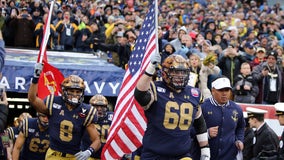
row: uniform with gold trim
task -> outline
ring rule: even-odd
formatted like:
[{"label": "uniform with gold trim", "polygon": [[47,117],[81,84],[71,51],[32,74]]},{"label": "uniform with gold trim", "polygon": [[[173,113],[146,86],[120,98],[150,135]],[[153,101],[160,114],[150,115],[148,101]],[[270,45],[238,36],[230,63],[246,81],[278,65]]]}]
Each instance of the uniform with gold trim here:
[{"label": "uniform with gold trim", "polygon": [[[281,126],[284,126],[284,103],[282,102],[278,102],[280,103],[276,103],[274,106],[276,111],[276,117],[277,117],[279,122]],[[283,131],[280,139],[278,152],[279,154],[279,159],[284,159],[284,131]]]},{"label": "uniform with gold trim", "polygon": [[[189,74],[189,68],[185,59],[179,55],[171,55],[165,59],[162,65],[162,75],[163,81],[150,82],[150,89],[147,91],[139,91],[138,84],[134,92],[135,98],[138,102],[144,108],[146,117],[148,121],[146,130],[143,139],[143,143],[141,159],[177,159],[190,158],[191,136],[190,138],[191,127],[195,127],[198,135],[204,135],[201,139],[207,144],[207,135],[206,126],[201,111],[199,116],[196,116],[198,111],[200,111],[200,105],[203,101],[203,97],[200,92],[200,90],[187,85]],[[150,71],[148,68],[142,78],[149,80],[146,76],[152,77],[154,72]],[[145,83],[143,79],[139,79],[138,83]],[[210,159],[210,153],[207,152],[206,157]],[[153,63],[149,64],[154,66]],[[202,146],[207,147],[209,146]]]},{"label": "uniform with gold trim", "polygon": [[[92,158],[100,159],[102,150],[106,142],[108,135],[109,129],[113,119],[113,112],[109,111],[108,110],[108,100],[104,96],[100,94],[95,94],[90,100],[90,105],[97,109],[98,121],[94,124],[100,135],[101,145],[100,149],[91,155]],[[88,132],[85,132],[83,137],[82,139],[81,150],[87,150],[91,143]]]},{"label": "uniform with gold trim", "polygon": [[[20,160],[44,160],[45,158],[45,154],[49,146],[49,136],[48,129],[42,130],[39,129],[39,119],[37,118],[28,118],[23,121],[23,124],[20,130],[24,134],[25,138],[24,146],[23,147],[20,156]],[[48,127],[48,123],[47,126],[45,127]]]},{"label": "uniform with gold trim", "polygon": [[[105,144],[107,139],[110,126],[112,122],[113,114],[113,112],[107,112],[105,117],[102,119],[99,118],[98,122],[95,125],[100,135],[101,145],[100,149],[93,154],[92,153],[91,157],[99,159],[101,155],[102,149],[103,148]],[[85,132],[83,137],[82,140],[81,150],[87,150],[91,143],[89,136],[87,132]]]},{"label": "uniform with gold trim", "polygon": [[63,153],[74,154],[80,151],[80,144],[82,136],[86,126],[97,121],[96,113],[96,109],[86,104],[82,103],[77,107],[70,110],[66,107],[65,102],[60,96],[49,95],[45,100],[46,105],[48,106],[49,112],[49,127],[53,130],[50,130],[50,148]]},{"label": "uniform with gold trim", "polygon": [[5,131],[7,134],[8,132],[9,139],[13,141],[13,144],[15,142],[18,135],[20,131],[20,128],[18,127],[8,127]]},{"label": "uniform with gold trim", "polygon": [[247,107],[246,110],[248,113],[249,122],[251,127],[256,129],[255,131],[255,135],[253,139],[253,150],[252,148],[253,159],[259,159],[274,160],[278,160],[278,151],[277,153],[279,143],[279,139],[277,135],[268,125],[264,120],[264,116],[267,112],[266,110],[258,109],[260,108]]}]

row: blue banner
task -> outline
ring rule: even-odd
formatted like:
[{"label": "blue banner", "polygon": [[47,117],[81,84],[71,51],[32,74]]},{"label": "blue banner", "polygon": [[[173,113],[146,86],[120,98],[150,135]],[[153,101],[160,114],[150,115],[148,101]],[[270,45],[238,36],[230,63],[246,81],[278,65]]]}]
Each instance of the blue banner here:
[{"label": "blue banner", "polygon": [[[111,63],[108,63],[106,59],[96,57],[92,54],[79,53],[67,52],[59,52],[47,51],[48,58],[48,62],[52,65],[60,70],[65,77],[72,74],[77,75],[84,79],[86,87],[85,94],[91,96],[95,94],[100,93],[106,96],[110,96],[117,97],[125,71],[123,69],[116,66]],[[0,82],[0,84],[6,86],[8,92],[16,92],[27,93],[29,88],[30,82],[33,75],[34,65],[36,62],[38,54],[38,50],[28,50],[10,49],[6,49],[7,54],[5,60],[5,65],[3,69],[3,76]]]}]

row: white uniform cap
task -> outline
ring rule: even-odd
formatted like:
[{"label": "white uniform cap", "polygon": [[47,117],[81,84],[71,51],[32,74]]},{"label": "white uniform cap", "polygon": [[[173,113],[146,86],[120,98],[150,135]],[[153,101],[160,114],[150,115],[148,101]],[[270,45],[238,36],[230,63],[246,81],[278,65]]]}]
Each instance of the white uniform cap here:
[{"label": "white uniform cap", "polygon": [[221,89],[226,88],[230,88],[231,90],[231,86],[230,81],[229,79],[225,77],[220,77],[222,78],[219,78],[213,81],[212,84],[212,88],[214,88],[218,90]]},{"label": "white uniform cap", "polygon": [[247,107],[246,110],[248,113],[248,118],[258,116],[264,116],[264,114],[268,112],[267,110],[259,109],[260,108]]},{"label": "white uniform cap", "polygon": [[283,115],[284,115],[284,103],[283,102],[281,103],[277,103],[274,105],[276,112],[276,116]]}]

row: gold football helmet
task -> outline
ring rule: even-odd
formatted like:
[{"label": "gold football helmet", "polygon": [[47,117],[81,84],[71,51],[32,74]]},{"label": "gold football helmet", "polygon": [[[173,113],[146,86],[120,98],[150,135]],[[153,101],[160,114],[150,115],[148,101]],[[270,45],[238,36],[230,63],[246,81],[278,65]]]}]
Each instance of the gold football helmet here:
[{"label": "gold football helmet", "polygon": [[182,56],[178,55],[171,55],[167,57],[162,64],[162,77],[164,82],[171,88],[175,90],[179,90],[185,88],[185,87],[188,83],[189,77],[189,72],[190,72],[188,63]]},{"label": "gold football helmet", "polygon": [[97,94],[95,95],[91,98],[89,102],[91,106],[92,105],[94,107],[96,107],[99,119],[100,118],[105,117],[107,113],[108,109],[108,101],[106,97],[100,94]]},{"label": "gold football helmet", "polygon": [[[62,84],[61,82],[62,96],[63,100],[68,104],[75,107],[79,105],[83,102],[84,98],[84,94],[85,86],[83,79],[76,75],[71,75],[69,76],[63,80]],[[77,89],[81,91],[79,98],[75,95],[68,93],[69,88],[70,89]]]}]

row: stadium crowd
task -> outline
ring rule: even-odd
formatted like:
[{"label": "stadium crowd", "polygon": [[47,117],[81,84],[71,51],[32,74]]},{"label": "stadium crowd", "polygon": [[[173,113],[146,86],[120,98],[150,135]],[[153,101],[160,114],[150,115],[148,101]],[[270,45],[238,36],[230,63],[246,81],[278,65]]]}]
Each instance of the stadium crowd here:
[{"label": "stadium crowd", "polygon": [[[265,0],[258,1],[250,0],[195,0],[188,1],[172,0],[159,0],[158,32],[159,51],[162,62],[171,55],[179,55],[186,60],[190,68],[190,76],[189,85],[199,88],[205,99],[211,97],[211,85],[215,78],[221,75],[226,76],[230,81],[232,92],[230,99],[240,103],[275,104],[284,100],[283,68],[284,64],[284,12],[279,3],[269,6]],[[101,53],[107,56],[109,62],[125,69],[133,49],[148,8],[149,1],[135,0],[122,1],[118,0],[67,0],[65,1],[56,1],[53,11],[50,29],[51,33],[48,43],[48,50],[88,53],[96,54]],[[46,18],[49,11],[49,2],[37,0],[1,0],[0,6],[1,10],[0,27],[6,47],[35,49],[40,47]],[[266,112],[252,109],[249,115],[240,118],[248,118],[247,123],[256,128],[264,126],[263,117]],[[91,156],[98,150],[98,146],[92,148],[84,147],[85,152],[78,152],[80,157]],[[21,137],[27,138],[25,128],[20,126],[22,128],[8,131],[11,139],[15,140],[14,131],[21,132]],[[52,156],[74,156],[77,151],[71,154],[52,151]],[[45,109],[44,115],[39,114],[39,120],[34,122],[40,123],[45,115],[51,114]],[[11,146],[8,145],[5,157],[11,157]],[[277,118],[283,117],[284,111],[278,108]],[[271,149],[277,149],[278,141]],[[269,128],[268,135],[272,132]],[[262,151],[254,151],[255,154]]]},{"label": "stadium crowd", "polygon": [[[221,74],[229,78],[233,86],[234,99],[238,102],[250,103],[273,104],[284,99],[282,80],[283,69],[284,21],[284,12],[281,8],[279,3],[269,6],[266,1],[241,0],[209,1],[175,1],[159,0],[159,13],[158,17],[159,33],[159,51],[163,59],[173,53],[181,55],[191,63],[192,72],[198,75],[193,85],[200,88],[205,98],[210,96],[209,90],[212,77]],[[108,61],[125,69],[141,27],[143,20],[146,16],[148,1],[121,1],[117,0],[109,1],[67,0],[69,1],[56,1],[53,11],[50,29],[51,33],[48,43],[48,50],[85,52],[97,55],[107,57]],[[49,2],[37,0],[31,1],[26,0],[16,1],[8,1],[2,0],[0,6],[2,13],[0,19],[3,36],[7,47],[26,48],[39,48],[42,40],[44,25],[49,9]],[[249,63],[250,67],[241,65],[245,62]]]}]

